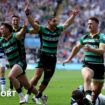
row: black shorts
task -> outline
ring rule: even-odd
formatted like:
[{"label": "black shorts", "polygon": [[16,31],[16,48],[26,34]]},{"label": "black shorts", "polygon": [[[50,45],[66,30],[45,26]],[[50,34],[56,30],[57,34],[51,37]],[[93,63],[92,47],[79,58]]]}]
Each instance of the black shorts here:
[{"label": "black shorts", "polygon": [[27,65],[26,61],[22,60],[23,61],[19,61],[12,66],[10,66],[11,68],[16,64],[17,64],[21,67],[23,71],[21,75],[25,74],[25,72]]},{"label": "black shorts", "polygon": [[84,62],[83,68],[84,67],[88,67],[94,71],[94,74],[93,79],[97,79],[102,80],[104,79],[104,73],[105,69],[104,64],[94,64],[90,62]]},{"label": "black shorts", "polygon": [[27,65],[26,61],[21,61],[16,64],[20,65],[23,71],[22,75],[23,74],[25,74],[25,72]]},{"label": "black shorts", "polygon": [[41,52],[40,57],[38,62],[38,66],[35,68],[42,68],[46,70],[47,69],[51,70],[51,74],[48,74],[52,76],[55,71],[56,63],[56,55],[49,55],[42,53]]}]

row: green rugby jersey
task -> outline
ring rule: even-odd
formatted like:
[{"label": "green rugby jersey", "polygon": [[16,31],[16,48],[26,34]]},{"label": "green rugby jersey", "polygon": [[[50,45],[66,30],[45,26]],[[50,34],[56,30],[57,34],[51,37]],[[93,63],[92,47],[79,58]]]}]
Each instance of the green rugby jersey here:
[{"label": "green rugby jersey", "polygon": [[56,54],[57,52],[57,46],[59,38],[59,35],[60,37],[62,30],[63,32],[64,27],[62,26],[57,26],[55,30],[56,31],[52,31],[47,28],[48,27],[40,26],[39,34],[42,39],[41,38],[42,44],[41,51],[48,54]]},{"label": "green rugby jersey", "polygon": [[[93,37],[90,36],[90,33],[89,33],[85,35],[83,35],[80,39],[81,46],[82,45],[88,45],[93,48],[97,48],[95,49],[99,48],[99,44],[101,43],[105,44],[105,34],[101,33],[99,33]],[[85,51],[84,54],[85,55],[84,60],[85,61],[93,63],[104,63],[104,55],[91,52]]]},{"label": "green rugby jersey", "polygon": [[[23,59],[26,60],[26,55],[24,42],[25,38],[25,34],[28,33],[29,33],[29,29],[27,28],[26,27],[26,32],[24,34],[22,39],[21,40],[17,40],[17,43],[19,47],[18,48],[20,54]],[[13,30],[13,32],[18,32],[22,29],[21,25],[17,30]]]},{"label": "green rugby jersey", "polygon": [[21,55],[19,51],[19,47],[17,43],[18,39],[17,41],[16,36],[15,34],[17,33],[12,33],[12,36],[7,40],[5,40],[2,36],[0,39],[0,43],[2,48],[3,48],[5,55],[6,55],[9,62],[10,66],[11,67],[19,61],[23,59],[22,58]]}]

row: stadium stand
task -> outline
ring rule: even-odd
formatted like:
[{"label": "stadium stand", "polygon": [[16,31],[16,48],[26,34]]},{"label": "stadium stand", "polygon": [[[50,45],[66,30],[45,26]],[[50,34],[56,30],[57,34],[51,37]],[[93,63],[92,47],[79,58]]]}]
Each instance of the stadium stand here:
[{"label": "stadium stand", "polygon": [[[60,13],[57,11],[60,16],[59,17],[61,21],[60,22],[62,25],[62,22],[66,20],[66,18],[70,15],[71,11],[70,10],[76,5],[80,5],[80,11],[81,11],[79,15],[75,20],[75,23],[71,26],[64,32],[60,38],[58,48],[59,49],[58,52],[57,57],[58,55],[58,63],[59,63],[69,55],[73,46],[75,45],[81,35],[82,35],[89,30],[85,29],[87,19],[91,16],[97,16],[101,22],[100,25],[100,30],[105,33],[105,0],[62,0],[62,6],[60,5],[61,6]],[[57,6],[59,0],[30,0],[30,3],[33,17],[37,18],[40,22],[41,24],[45,24],[47,20],[47,19],[50,15],[54,14],[54,11],[56,11],[58,4]],[[10,21],[12,15],[14,14],[18,14],[21,18],[21,24],[23,24],[23,21],[25,17],[24,10],[24,5],[25,0],[0,0],[0,22],[5,21]],[[27,34],[25,42],[27,55],[27,62],[30,63],[35,63],[37,58],[35,56],[37,53],[37,49],[38,49],[40,45],[40,41],[38,35],[34,36],[31,36]],[[81,63],[82,59],[82,55],[83,53],[81,50],[80,52],[72,61],[72,63]],[[66,34],[65,36],[63,35]],[[30,28],[30,25],[29,26]],[[33,44],[34,43],[36,44]]]}]

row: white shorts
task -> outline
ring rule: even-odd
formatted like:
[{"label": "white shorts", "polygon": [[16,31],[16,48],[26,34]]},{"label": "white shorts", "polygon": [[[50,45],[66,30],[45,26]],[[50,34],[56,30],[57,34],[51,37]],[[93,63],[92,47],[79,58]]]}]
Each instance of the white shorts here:
[{"label": "white shorts", "polygon": [[0,58],[0,67],[6,67],[7,62],[5,58]]}]

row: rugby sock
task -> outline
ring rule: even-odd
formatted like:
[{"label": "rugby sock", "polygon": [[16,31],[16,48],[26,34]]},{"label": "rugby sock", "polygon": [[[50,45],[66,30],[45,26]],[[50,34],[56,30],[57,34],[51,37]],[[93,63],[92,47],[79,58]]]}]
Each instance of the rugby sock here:
[{"label": "rugby sock", "polygon": [[13,90],[13,85],[11,81],[10,82],[10,89]]},{"label": "rugby sock", "polygon": [[24,95],[22,91],[21,87],[17,89],[16,90],[20,97],[24,97]]},{"label": "rugby sock", "polygon": [[19,95],[22,91],[21,87],[20,86],[17,90],[16,88],[17,93],[19,93]]},{"label": "rugby sock", "polygon": [[36,96],[36,98],[41,98],[42,94],[41,92],[38,92]]},{"label": "rugby sock", "polygon": [[31,95],[31,92],[33,88],[33,86],[32,86],[28,89],[27,94]]},{"label": "rugby sock", "polygon": [[24,95],[21,91],[19,94],[20,97],[23,97]]},{"label": "rugby sock", "polygon": [[1,91],[5,91],[5,86],[6,82],[4,77],[0,77],[1,89]]}]

